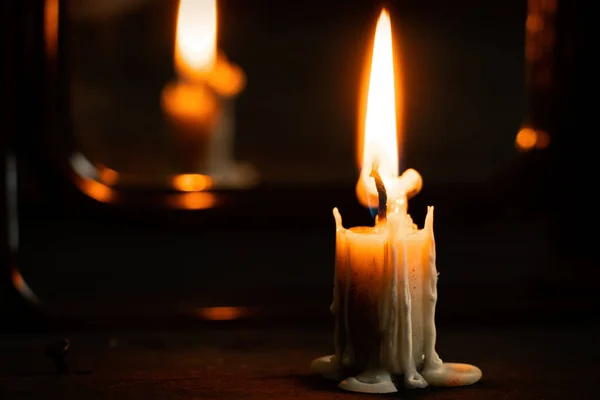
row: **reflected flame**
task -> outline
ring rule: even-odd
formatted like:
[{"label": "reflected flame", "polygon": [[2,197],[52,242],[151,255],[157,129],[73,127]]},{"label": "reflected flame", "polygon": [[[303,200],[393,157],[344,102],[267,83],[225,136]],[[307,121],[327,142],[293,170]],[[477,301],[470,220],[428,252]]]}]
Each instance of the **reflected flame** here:
[{"label": "reflected flame", "polygon": [[182,174],[174,177],[172,181],[172,186],[177,190],[187,192],[202,191],[208,189],[212,186],[213,182],[210,176],[198,174]]},{"label": "reflected flame", "polygon": [[54,57],[56,53],[58,38],[59,16],[59,0],[46,0],[45,3],[44,16],[45,40],[46,54],[50,57]]},{"label": "reflected flame", "polygon": [[216,41],[217,31],[217,11],[216,0],[180,0],[177,22],[175,49],[175,67],[181,77],[192,81],[200,79],[213,68],[216,58],[217,45]]},{"label": "reflected flame", "polygon": [[114,201],[116,197],[116,192],[111,188],[101,183],[91,179],[82,178],[81,180],[78,180],[77,185],[81,191],[90,197],[98,201],[105,203],[109,203]]},{"label": "reflected flame", "polygon": [[119,174],[118,172],[107,167],[102,166],[98,166],[98,175],[101,182],[107,185],[112,186],[113,186],[118,182],[119,178]]},{"label": "reflected flame", "polygon": [[203,308],[198,308],[195,313],[201,318],[213,321],[217,321],[234,320],[242,318],[248,315],[248,309],[244,307],[207,307]]},{"label": "reflected flame", "polygon": [[522,128],[518,133],[515,140],[515,144],[518,149],[522,151],[528,151],[534,149],[543,149],[547,148],[550,142],[550,138],[547,132],[540,130],[535,130],[531,128]]},{"label": "reflected flame", "polygon": [[205,124],[212,124],[213,119],[216,118],[218,110],[217,102],[213,94],[205,86],[178,82],[168,84],[162,92],[161,101],[162,108],[172,120],[202,126]]},{"label": "reflected flame", "polygon": [[170,206],[183,209],[194,210],[207,209],[212,207],[218,204],[217,198],[214,194],[205,192],[194,192],[190,193],[185,193],[174,195],[168,198],[168,202]]}]

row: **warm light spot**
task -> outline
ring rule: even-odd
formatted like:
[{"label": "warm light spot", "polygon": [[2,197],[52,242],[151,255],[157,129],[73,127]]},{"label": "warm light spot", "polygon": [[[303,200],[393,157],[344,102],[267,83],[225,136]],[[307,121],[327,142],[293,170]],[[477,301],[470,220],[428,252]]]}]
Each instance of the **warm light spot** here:
[{"label": "warm light spot", "polygon": [[177,208],[193,210],[204,209],[211,208],[217,204],[217,198],[214,194],[205,192],[194,192],[190,193],[184,193],[173,195],[168,198],[168,202],[170,206]]},{"label": "warm light spot", "polygon": [[45,44],[47,56],[54,57],[56,53],[58,40],[59,14],[59,0],[46,0],[45,3],[44,16]]},{"label": "warm light spot", "polygon": [[18,292],[24,297],[30,301],[36,303],[40,300],[38,298],[25,281],[22,276],[18,269],[13,268],[11,272],[11,278],[13,285]]},{"label": "warm light spot", "polygon": [[246,83],[246,78],[244,73],[240,67],[232,63],[230,63],[225,54],[220,53],[214,68],[207,77],[207,79],[210,85],[220,96],[229,97],[236,95],[243,89]]},{"label": "warm light spot", "polygon": [[520,150],[526,151],[530,150],[534,148],[541,149],[547,148],[550,142],[550,137],[546,131],[540,130],[536,130],[529,128],[524,128],[519,131],[516,137],[516,147]]},{"label": "warm light spot", "polygon": [[107,185],[112,186],[116,184],[118,182],[119,176],[118,172],[115,171],[109,168],[101,166],[99,166],[98,169],[98,173],[100,181]]},{"label": "warm light spot", "polygon": [[23,279],[22,276],[18,270],[14,269],[13,269],[11,273],[11,279],[13,283],[13,284],[16,288],[20,288],[21,287],[25,284]]},{"label": "warm light spot", "polygon": [[544,22],[539,14],[531,14],[527,17],[526,22],[526,28],[529,32],[536,33],[541,31],[544,27]]},{"label": "warm light spot", "polygon": [[536,133],[534,129],[528,128],[522,128],[518,133],[516,137],[516,146],[521,150],[528,150],[532,149],[535,145],[536,141]]},{"label": "warm light spot", "polygon": [[216,59],[217,39],[217,11],[216,0],[180,0],[178,14],[175,47],[175,67],[180,77],[192,81],[202,79],[208,71],[212,69]]},{"label": "warm light spot", "polygon": [[218,108],[215,96],[205,87],[201,85],[186,84],[182,82],[176,82],[166,85],[162,93],[162,109],[175,121],[192,124],[198,126],[211,126],[210,122],[216,117]]},{"label": "warm light spot", "polygon": [[244,307],[207,307],[203,308],[198,308],[196,311],[197,315],[202,318],[213,321],[217,321],[234,320],[242,318],[248,315],[248,309]]},{"label": "warm light spot", "polygon": [[80,190],[87,195],[92,198],[98,201],[106,203],[112,202],[115,199],[116,195],[115,191],[109,187],[101,183],[91,179],[82,178],[77,184]]},{"label": "warm light spot", "polygon": [[188,192],[200,191],[208,189],[212,186],[212,180],[210,176],[198,174],[182,174],[174,177],[172,181],[172,186],[177,190]]}]

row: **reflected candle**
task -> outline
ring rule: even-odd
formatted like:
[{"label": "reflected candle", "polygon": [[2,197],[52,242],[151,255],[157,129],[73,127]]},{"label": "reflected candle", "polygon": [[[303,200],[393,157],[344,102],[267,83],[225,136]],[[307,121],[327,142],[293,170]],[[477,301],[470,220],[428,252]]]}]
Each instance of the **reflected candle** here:
[{"label": "reflected candle", "polygon": [[241,68],[229,62],[224,53],[217,51],[217,11],[216,0],[180,0],[175,41],[174,65],[177,73],[177,79],[165,85],[161,97],[161,105],[173,134],[178,142],[187,172],[200,172],[212,175],[218,174],[220,168],[227,168],[231,162],[232,154],[234,127],[233,99],[239,94],[245,85],[245,76]]},{"label": "reflected candle", "polygon": [[377,203],[378,213],[374,227],[357,227],[345,229],[342,224],[342,218],[337,208],[333,211],[336,224],[336,255],[333,300],[331,310],[335,318],[334,348],[335,354],[315,359],[311,366],[313,371],[340,381],[339,387],[350,391],[370,393],[385,393],[396,392],[400,381],[406,388],[422,388],[428,386],[461,386],[477,382],[482,374],[479,368],[467,364],[443,363],[435,350],[436,332],[434,317],[437,300],[437,279],[436,256],[433,226],[433,207],[428,207],[423,230],[416,227],[407,211],[408,199],[421,191],[422,179],[418,172],[410,168],[398,177],[399,163],[396,124],[391,22],[387,12],[383,10],[378,21],[374,43],[367,98],[362,155],[363,166],[356,189],[358,199],[364,205],[372,207]]}]

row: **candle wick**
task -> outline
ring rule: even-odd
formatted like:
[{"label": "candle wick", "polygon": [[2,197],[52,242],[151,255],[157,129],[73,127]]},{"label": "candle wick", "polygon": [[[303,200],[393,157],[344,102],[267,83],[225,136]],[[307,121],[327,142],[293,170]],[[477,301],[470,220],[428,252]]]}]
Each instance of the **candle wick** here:
[{"label": "candle wick", "polygon": [[387,194],[385,186],[381,177],[378,171],[379,165],[379,161],[375,160],[372,165],[372,169],[369,176],[374,178],[376,187],[378,194],[378,221],[385,221],[387,217]]}]

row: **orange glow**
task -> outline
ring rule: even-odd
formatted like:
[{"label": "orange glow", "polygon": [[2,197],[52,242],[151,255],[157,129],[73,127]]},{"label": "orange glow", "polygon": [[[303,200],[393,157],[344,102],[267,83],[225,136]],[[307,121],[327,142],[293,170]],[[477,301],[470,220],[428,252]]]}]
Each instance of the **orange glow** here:
[{"label": "orange glow", "polygon": [[81,191],[90,197],[100,202],[109,203],[115,200],[116,194],[114,190],[107,186],[101,183],[91,179],[83,179],[79,181],[78,180],[77,185]]},{"label": "orange glow", "polygon": [[201,318],[213,321],[217,321],[234,320],[242,318],[248,315],[248,309],[244,307],[206,307],[202,308],[198,308],[196,311],[197,315]]},{"label": "orange glow", "polygon": [[217,198],[214,194],[206,192],[194,192],[190,193],[183,193],[174,195],[168,198],[168,202],[170,206],[177,208],[192,210],[206,209],[214,207],[218,203]]},{"label": "orange glow", "polygon": [[217,11],[216,0],[180,0],[178,13],[175,46],[175,67],[180,77],[190,81],[202,80],[205,75],[212,69],[216,59],[217,41]]},{"label": "orange glow", "polygon": [[524,151],[528,151],[534,148],[541,149],[547,148],[550,142],[550,138],[547,132],[540,130],[536,130],[529,128],[522,128],[518,133],[516,137],[515,144],[518,149]]},{"label": "orange glow", "polygon": [[23,278],[19,271],[15,269],[13,269],[11,273],[11,279],[13,283],[14,287],[20,290],[24,287],[25,283]]},{"label": "orange glow", "polygon": [[528,128],[522,128],[518,133],[516,137],[516,145],[518,149],[523,150],[529,150],[535,147],[536,139],[536,133],[534,129]]},{"label": "orange glow", "polygon": [[172,186],[176,189],[180,191],[189,192],[200,191],[208,189],[212,186],[212,180],[210,176],[198,174],[182,174],[174,177],[172,182]]},{"label": "orange glow", "polygon": [[394,60],[391,24],[389,13],[384,9],[381,13],[377,24],[373,47],[364,114],[364,131],[358,135],[358,151],[362,153],[359,162],[361,168],[361,176],[357,188],[357,192],[360,202],[369,206],[367,197],[360,193],[365,192],[369,194],[377,193],[373,179],[369,177],[373,161],[377,160],[379,164],[379,172],[386,186],[399,175],[399,159],[396,114],[396,98]]},{"label": "orange glow", "polygon": [[213,94],[207,88],[202,85],[196,85],[177,82],[166,85],[162,93],[162,107],[168,116],[181,123],[190,124],[193,126],[210,126],[216,117],[218,108],[217,100]]},{"label": "orange glow", "polygon": [[[555,27],[556,0],[530,0],[527,2],[528,8],[528,13],[526,21],[526,41],[525,52],[526,60],[535,64],[535,70],[534,74],[537,76],[541,75],[543,70],[546,76],[552,71],[550,58],[554,51],[555,37],[556,25]],[[547,76],[538,81],[534,82],[540,86],[547,86]]]},{"label": "orange glow", "polygon": [[546,131],[538,130],[536,132],[536,140],[535,147],[538,149],[544,149],[548,147],[550,142],[550,137]]},{"label": "orange glow", "polygon": [[100,167],[99,165],[98,172],[100,181],[101,181],[105,184],[110,186],[114,185],[118,182],[119,178],[119,173],[109,168],[105,167]]},{"label": "orange glow", "polygon": [[557,7],[557,0],[541,0],[540,3],[541,8],[547,11],[551,12],[555,12]]},{"label": "orange glow", "polygon": [[536,33],[540,32],[543,30],[544,26],[544,22],[542,19],[539,14],[531,14],[527,17],[526,22],[526,28],[529,32]]},{"label": "orange glow", "polygon": [[244,87],[246,83],[246,78],[244,73],[239,66],[230,63],[225,54],[221,53],[216,62],[215,67],[208,77],[208,82],[213,89],[221,96],[226,97],[231,97],[239,93]]},{"label": "orange glow", "polygon": [[11,278],[13,285],[18,292],[24,297],[30,301],[36,303],[39,301],[37,297],[25,281],[22,276],[20,272],[14,267],[11,272]]},{"label": "orange glow", "polygon": [[59,16],[59,0],[46,0],[45,3],[44,17],[45,39],[46,54],[50,57],[54,57],[56,53],[58,38]]}]

